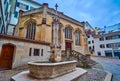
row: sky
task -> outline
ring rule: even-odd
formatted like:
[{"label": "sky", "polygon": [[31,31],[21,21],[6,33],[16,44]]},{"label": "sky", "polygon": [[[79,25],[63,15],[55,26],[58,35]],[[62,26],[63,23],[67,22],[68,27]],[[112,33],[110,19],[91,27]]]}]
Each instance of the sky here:
[{"label": "sky", "polygon": [[34,0],[42,4],[43,3],[48,3],[50,8],[56,8],[54,7],[56,3],[57,3],[59,7],[58,6],[58,11],[62,12],[66,15],[71,17],[81,22],[82,21],[88,21],[91,25],[91,26],[95,28],[95,27],[102,28],[105,26],[108,26],[113,25],[119,23],[120,23],[120,0]]}]

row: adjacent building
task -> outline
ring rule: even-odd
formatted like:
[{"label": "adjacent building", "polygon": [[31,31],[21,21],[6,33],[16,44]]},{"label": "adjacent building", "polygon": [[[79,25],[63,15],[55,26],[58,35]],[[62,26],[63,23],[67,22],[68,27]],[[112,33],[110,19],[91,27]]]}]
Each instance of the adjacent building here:
[{"label": "adjacent building", "polygon": [[[11,14],[11,17],[10,22],[8,26],[7,34],[9,35],[13,35],[13,32],[16,25],[18,23],[19,11],[20,10],[26,11],[31,10],[35,8],[40,8],[42,5],[40,3],[36,2],[33,0],[17,0],[16,1],[15,5],[14,10],[15,8],[14,13]],[[15,1],[15,0],[11,0],[14,1]]]},{"label": "adjacent building", "polygon": [[116,58],[120,58],[120,23],[118,23],[110,26],[106,26],[101,30],[99,30],[99,34],[97,35],[92,36],[94,37],[95,54],[97,56],[103,56]]},{"label": "adjacent building", "polygon": [[88,47],[87,45],[89,52],[89,54],[94,54],[94,37],[93,37],[95,34],[95,29],[88,23],[90,22],[85,21],[87,22],[81,22],[84,24],[84,28],[87,38],[87,43]]},{"label": "adjacent building", "polygon": [[91,25],[87,23],[86,22],[87,26],[85,24],[85,28],[86,34],[88,38],[88,46],[89,52],[95,56],[103,56],[107,57],[120,58],[120,23],[109,26],[105,26],[104,28],[99,28],[99,29],[97,28],[93,29]]},{"label": "adjacent building", "polygon": [[12,14],[13,13],[14,13],[15,6],[16,0],[0,0],[0,34],[7,34],[8,26],[10,22]]},{"label": "adjacent building", "polygon": [[94,43],[95,47],[95,55],[99,56],[103,56],[110,57],[120,58],[120,31],[115,31],[117,32],[112,32],[100,35],[98,35],[94,36],[94,37],[95,45]]},{"label": "adjacent building", "polygon": [[[0,7],[0,33],[2,33],[3,27],[2,28],[3,24],[3,20],[2,11],[2,6],[1,6]],[[1,4],[1,3],[0,1],[0,6]]]},{"label": "adjacent building", "polygon": [[120,23],[118,23],[113,25],[107,26],[102,27],[104,28],[99,28],[99,34],[104,34],[113,32],[120,31]]}]

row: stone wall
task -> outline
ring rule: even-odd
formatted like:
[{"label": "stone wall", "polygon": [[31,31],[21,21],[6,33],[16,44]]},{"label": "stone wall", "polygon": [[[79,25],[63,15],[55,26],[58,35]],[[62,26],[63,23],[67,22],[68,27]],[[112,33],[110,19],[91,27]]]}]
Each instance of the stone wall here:
[{"label": "stone wall", "polygon": [[54,78],[68,73],[71,72],[75,71],[76,66],[76,62],[78,61],[73,60],[75,61],[68,61],[56,63],[49,63],[45,62],[47,63],[35,62],[37,61],[33,62],[29,62],[28,65],[30,73],[30,75],[36,78],[40,78],[41,79],[45,78],[46,79],[50,78]]},{"label": "stone wall", "polygon": [[[49,45],[45,45],[38,43],[26,41],[20,40],[11,39],[7,38],[0,38],[0,53],[1,55],[2,47],[4,44],[11,44],[15,46],[13,56],[12,68],[14,68],[21,65],[25,64],[30,61],[36,61],[34,60],[44,61],[48,61],[49,59],[50,53],[50,49]],[[39,56],[34,56],[34,49],[39,49]],[[31,49],[31,55],[29,55],[29,51],[31,47],[32,51]],[[43,49],[43,57],[41,54],[41,49]]]}]

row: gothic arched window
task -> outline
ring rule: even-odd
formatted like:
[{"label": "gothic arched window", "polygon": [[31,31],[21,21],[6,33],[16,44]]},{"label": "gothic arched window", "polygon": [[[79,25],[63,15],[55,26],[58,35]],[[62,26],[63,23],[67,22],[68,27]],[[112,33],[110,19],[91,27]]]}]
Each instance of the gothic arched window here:
[{"label": "gothic arched window", "polygon": [[34,41],[35,37],[36,27],[36,23],[31,21],[27,23],[27,29],[26,38],[31,39],[33,39]]},{"label": "gothic arched window", "polygon": [[70,27],[66,27],[68,28],[65,28],[65,38],[70,39],[72,39],[72,29]]},{"label": "gothic arched window", "polygon": [[80,45],[80,31],[76,30],[78,31],[75,31],[75,45]]}]

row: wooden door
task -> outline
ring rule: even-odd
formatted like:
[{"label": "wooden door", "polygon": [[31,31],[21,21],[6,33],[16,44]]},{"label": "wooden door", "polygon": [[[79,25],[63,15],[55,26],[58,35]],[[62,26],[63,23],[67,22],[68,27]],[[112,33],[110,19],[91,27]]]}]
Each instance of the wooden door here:
[{"label": "wooden door", "polygon": [[67,58],[68,60],[72,49],[72,43],[71,42],[67,42],[66,40],[65,45],[66,52]]},{"label": "wooden door", "polygon": [[73,43],[69,42],[66,42],[65,44],[66,50],[72,50],[72,45],[71,44]]},{"label": "wooden door", "polygon": [[12,65],[12,62],[14,50],[14,46],[9,44],[4,45],[2,46],[2,50],[0,58],[0,68],[9,69],[11,69]]}]

